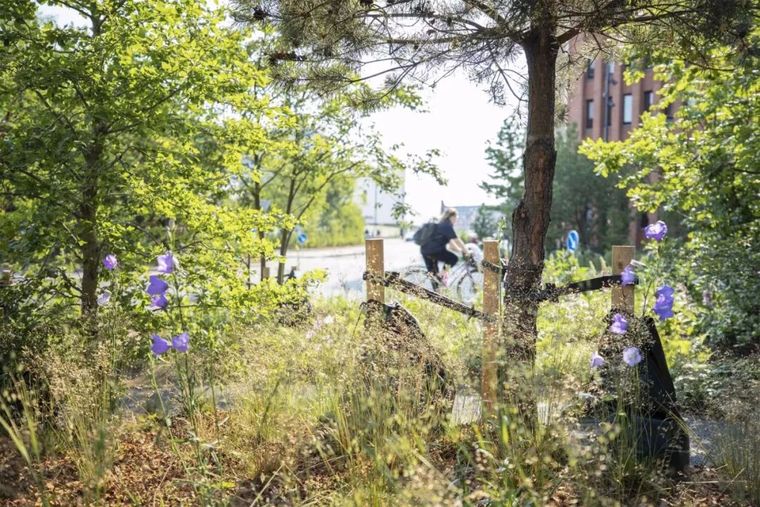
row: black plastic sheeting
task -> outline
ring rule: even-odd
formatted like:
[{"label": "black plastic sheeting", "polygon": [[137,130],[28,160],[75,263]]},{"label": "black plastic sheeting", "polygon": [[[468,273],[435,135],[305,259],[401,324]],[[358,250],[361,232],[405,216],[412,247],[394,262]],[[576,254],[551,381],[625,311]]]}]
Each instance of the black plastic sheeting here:
[{"label": "black plastic sheeting", "polygon": [[[636,442],[637,454],[641,457],[663,460],[675,472],[684,472],[689,464],[689,438],[686,426],[678,409],[675,387],[667,363],[661,340],[653,317],[644,317],[644,322],[648,335],[640,348],[643,356],[642,360],[637,366],[642,396],[638,404],[625,407],[629,422],[627,430],[632,432]],[[614,410],[610,410],[608,414],[614,414]],[[614,401],[610,404],[616,406]]]}]

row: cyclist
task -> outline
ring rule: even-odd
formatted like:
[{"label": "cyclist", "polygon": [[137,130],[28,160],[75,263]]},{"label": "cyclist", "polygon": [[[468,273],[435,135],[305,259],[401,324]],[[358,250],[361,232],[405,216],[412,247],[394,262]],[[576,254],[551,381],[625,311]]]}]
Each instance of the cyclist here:
[{"label": "cyclist", "polygon": [[448,208],[443,213],[440,219],[432,233],[425,243],[421,245],[421,251],[428,273],[433,279],[434,288],[438,288],[438,283],[442,282],[445,283],[445,274],[440,274],[438,266],[438,262],[443,262],[445,265],[453,267],[459,260],[457,256],[451,250],[462,254],[465,259],[469,257],[469,253],[463,242],[458,238],[454,229],[458,216],[457,210],[453,208]]}]

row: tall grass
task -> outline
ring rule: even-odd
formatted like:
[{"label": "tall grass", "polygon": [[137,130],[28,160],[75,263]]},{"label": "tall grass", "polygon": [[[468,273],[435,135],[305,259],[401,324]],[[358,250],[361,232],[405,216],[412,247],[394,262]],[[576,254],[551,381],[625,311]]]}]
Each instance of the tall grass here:
[{"label": "tall grass", "polygon": [[[420,347],[386,337],[382,330],[366,328],[355,307],[339,300],[317,303],[314,321],[289,329],[262,326],[240,331],[242,360],[246,365],[246,378],[239,403],[230,411],[223,446],[240,458],[259,486],[257,502],[280,501],[296,504],[365,505],[475,505],[487,499],[493,505],[542,505],[561,497],[580,499],[589,504],[608,504],[646,497],[653,501],[665,492],[667,482],[659,467],[640,459],[635,426],[624,417],[613,417],[599,430],[578,436],[579,421],[587,399],[579,395],[590,388],[589,357],[604,326],[599,315],[605,303],[583,296],[570,316],[549,307],[540,315],[541,328],[536,365],[522,376],[519,390],[533,392],[541,414],[538,425],[526,424],[515,403],[505,398],[489,414],[472,424],[456,425],[450,417],[454,391],[478,386],[481,331],[479,323],[422,302],[389,293],[400,298],[419,320],[428,341]],[[431,382],[420,350],[432,350],[444,364],[449,392]]]},{"label": "tall grass", "polygon": [[84,486],[85,501],[92,503],[99,501],[106,486],[107,475],[112,463],[115,423],[113,412],[118,392],[116,374],[113,368],[116,363],[113,357],[117,352],[103,343],[89,350],[82,350],[78,347],[67,351],[54,350],[46,358],[44,366],[45,381],[49,389],[53,422],[47,429],[54,433],[60,446],[75,464],[79,478]]},{"label": "tall grass", "polygon": [[[224,338],[227,346],[212,358],[225,401],[211,419],[199,384],[190,413],[198,419],[183,422],[182,412],[168,424],[159,424],[159,438],[170,445],[199,502],[256,505],[540,505],[579,502],[587,506],[655,502],[667,494],[670,483],[659,464],[642,458],[639,447],[641,428],[627,409],[635,392],[636,378],[620,377],[611,394],[627,392],[627,399],[611,397],[608,414],[596,414],[604,423],[587,424],[589,399],[602,396],[588,362],[604,330],[609,295],[602,293],[578,296],[540,307],[536,363],[510,379],[520,382],[508,390],[531,394],[539,415],[531,424],[521,413],[516,399],[503,398],[473,423],[459,424],[451,417],[455,394],[472,394],[480,385],[481,326],[476,320],[388,291],[388,299],[399,298],[420,322],[425,337],[393,336],[378,328],[367,327],[356,303],[337,299],[315,302],[312,318],[287,326],[262,318],[257,324],[231,329]],[[58,428],[67,453],[74,458],[92,503],[102,500],[117,425],[110,404],[118,393],[118,370],[108,349],[67,364],[48,360],[52,391],[58,407]],[[723,461],[735,463],[736,485],[752,484],[744,478],[754,462],[738,448]],[[169,363],[158,371],[170,382],[178,380]],[[187,356],[190,369],[205,364],[199,353]],[[576,272],[580,279],[595,274],[592,267]],[[619,370],[630,376],[635,370],[622,366]],[[504,364],[514,372],[517,365]]]},{"label": "tall grass", "polygon": [[729,482],[730,487],[736,498],[751,505],[760,505],[760,423],[758,417],[760,413],[755,406],[754,411],[741,420],[727,426],[716,439],[718,451],[715,459],[720,466],[722,474]]},{"label": "tall grass", "polygon": [[[47,507],[50,503],[40,465],[43,449],[40,427],[41,414],[37,397],[24,380],[17,379],[14,375],[9,375],[11,389],[0,394],[0,426],[11,440],[27,466],[39,493],[42,505]],[[18,409],[12,408],[11,404]]]},{"label": "tall grass", "polygon": [[26,462],[37,484],[41,502],[47,503],[49,493],[41,481],[41,456],[48,454],[61,454],[70,459],[83,486],[82,493],[84,502],[91,504],[99,502],[105,489],[112,460],[115,427],[113,413],[119,393],[120,381],[118,371],[122,358],[118,340],[111,338],[125,331],[124,325],[109,325],[99,330],[102,339],[92,342],[91,335],[83,336],[75,330],[65,330],[40,356],[28,357],[22,366],[26,380],[11,377],[10,395],[14,410],[3,399],[0,423]]}]

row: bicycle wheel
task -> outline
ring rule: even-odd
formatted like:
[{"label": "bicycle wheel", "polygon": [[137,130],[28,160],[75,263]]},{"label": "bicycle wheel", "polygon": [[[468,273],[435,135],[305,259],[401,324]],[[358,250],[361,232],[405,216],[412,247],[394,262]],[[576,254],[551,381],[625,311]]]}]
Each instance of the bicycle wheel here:
[{"label": "bicycle wheel", "polygon": [[478,294],[482,291],[483,283],[483,274],[478,271],[470,271],[468,270],[457,285],[457,294],[460,301],[468,305],[472,305],[477,298]]},{"label": "bicycle wheel", "polygon": [[403,269],[400,273],[400,278],[429,290],[435,290],[433,286],[433,282],[427,271],[426,267],[415,265]]}]

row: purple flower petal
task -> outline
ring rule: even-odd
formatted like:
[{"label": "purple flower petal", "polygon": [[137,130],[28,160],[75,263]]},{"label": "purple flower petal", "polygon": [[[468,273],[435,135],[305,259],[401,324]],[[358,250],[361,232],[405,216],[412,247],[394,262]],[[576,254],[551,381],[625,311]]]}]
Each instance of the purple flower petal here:
[{"label": "purple flower petal", "polygon": [[108,304],[110,300],[111,294],[109,291],[105,290],[97,299],[97,304],[100,306],[104,306]]},{"label": "purple flower petal", "polygon": [[609,329],[612,333],[621,335],[626,333],[628,327],[628,323],[626,318],[620,313],[616,313],[613,317],[613,322]]},{"label": "purple flower petal", "polygon": [[152,348],[151,346],[151,351],[157,356],[161,355],[168,351],[172,346],[168,341],[160,337],[159,335],[153,334],[151,337],[153,341]]},{"label": "purple flower petal", "polygon": [[672,301],[673,299],[673,295],[675,294],[675,290],[671,287],[667,285],[663,285],[656,290],[655,295],[658,296],[662,295],[668,298]]},{"label": "purple flower petal", "polygon": [[604,358],[597,353],[599,352],[594,352],[592,355],[591,359],[591,363],[590,365],[592,369],[599,368],[603,366],[605,362]]},{"label": "purple flower petal", "polygon": [[111,270],[115,269],[118,265],[118,261],[116,256],[112,254],[108,254],[103,260],[103,264],[104,266],[107,270]]},{"label": "purple flower petal", "polygon": [[649,239],[653,239],[659,241],[663,239],[667,233],[668,229],[666,223],[660,220],[655,223],[649,225],[644,228],[644,233],[645,237]]},{"label": "purple flower petal", "polygon": [[163,294],[168,288],[168,283],[163,280],[157,276],[151,274],[149,284],[146,290],[148,294],[152,295],[156,295]]},{"label": "purple flower petal", "polygon": [[176,351],[184,353],[188,351],[189,345],[189,336],[186,332],[177,336],[172,339],[172,345]]},{"label": "purple flower petal", "polygon": [[656,299],[654,305],[653,310],[660,318],[661,321],[674,316],[672,309],[674,301],[674,290],[671,286],[664,285],[656,290],[655,295]]},{"label": "purple flower petal", "polygon": [[621,283],[623,286],[628,285],[633,285],[635,281],[635,275],[633,267],[630,263],[629,265],[625,267],[621,274]]},{"label": "purple flower petal", "polygon": [[655,306],[654,311],[659,317],[661,321],[665,320],[669,318],[674,317],[674,312],[672,311],[672,307],[659,307]]},{"label": "purple flower petal", "polygon": [[642,360],[641,352],[639,348],[635,347],[629,347],[623,350],[623,360],[628,366],[632,367],[640,363]]},{"label": "purple flower petal", "polygon": [[178,265],[171,252],[167,252],[166,254],[158,256],[157,259],[158,265],[157,270],[158,272],[168,274],[173,272]]},{"label": "purple flower petal", "polygon": [[168,301],[164,293],[151,296],[151,304],[149,309],[153,310],[164,309],[168,305]]}]

